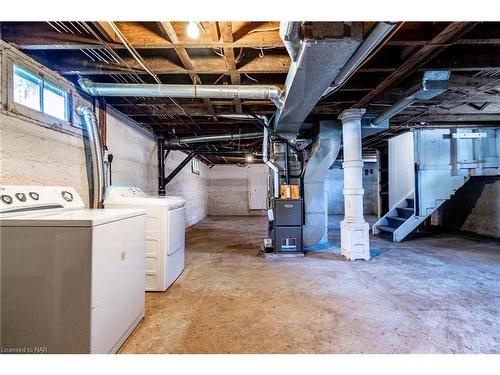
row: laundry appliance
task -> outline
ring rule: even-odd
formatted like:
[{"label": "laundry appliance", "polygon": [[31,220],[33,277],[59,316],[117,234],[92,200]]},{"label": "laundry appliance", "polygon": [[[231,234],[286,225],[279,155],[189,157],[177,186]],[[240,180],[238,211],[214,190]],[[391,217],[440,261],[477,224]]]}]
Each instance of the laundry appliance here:
[{"label": "laundry appliance", "polygon": [[2,353],[115,353],[144,316],[145,299],[144,286],[144,261],[145,211],[138,209],[85,209],[83,201],[74,188],[67,187],[29,186],[5,186],[0,186],[1,329],[0,334],[0,345]]},{"label": "laundry appliance", "polygon": [[185,199],[173,196],[150,196],[137,187],[110,186],[105,197],[104,204],[106,208],[140,208],[146,210],[145,266],[146,291],[164,291],[169,288],[184,270],[185,250]]}]

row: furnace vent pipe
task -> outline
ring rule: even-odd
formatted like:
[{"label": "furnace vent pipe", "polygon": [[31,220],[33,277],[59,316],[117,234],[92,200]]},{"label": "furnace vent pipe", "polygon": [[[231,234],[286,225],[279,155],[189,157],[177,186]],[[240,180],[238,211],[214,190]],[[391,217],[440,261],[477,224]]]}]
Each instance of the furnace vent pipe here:
[{"label": "furnace vent pipe", "polygon": [[263,133],[262,156],[262,161],[269,167],[272,172],[273,176],[273,189],[275,198],[279,198],[280,194],[279,189],[279,171],[278,167],[274,163],[269,160],[268,155],[269,133],[268,127],[264,127]]},{"label": "furnace vent pipe", "polygon": [[103,208],[104,186],[104,172],[103,149],[99,133],[96,116],[95,115],[91,108],[80,104],[76,109],[77,114],[82,117],[88,136],[92,161],[93,187],[93,193],[90,208]]},{"label": "furnace vent pipe", "polygon": [[269,85],[193,85],[171,84],[129,84],[107,83],[95,83],[88,79],[80,79],[78,82],[81,88],[87,93],[93,96],[152,97],[191,98],[237,99],[271,100],[277,107],[281,107],[281,100],[282,92],[278,87]]},{"label": "furnace vent pipe", "polygon": [[242,114],[230,114],[228,115],[221,115],[217,117],[221,117],[233,119],[250,120],[260,119],[265,125],[263,129],[262,160],[270,169],[273,176],[273,194],[275,198],[280,198],[279,183],[279,169],[277,165],[270,161],[268,156],[269,134],[269,120],[267,116],[255,114],[256,115]]}]

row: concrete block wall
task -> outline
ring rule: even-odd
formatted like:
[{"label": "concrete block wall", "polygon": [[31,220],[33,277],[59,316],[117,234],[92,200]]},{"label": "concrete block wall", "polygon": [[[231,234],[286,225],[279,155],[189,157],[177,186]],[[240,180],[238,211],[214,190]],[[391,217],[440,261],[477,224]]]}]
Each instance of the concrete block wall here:
[{"label": "concrete block wall", "polygon": [[[200,161],[199,163],[200,175],[192,173],[191,167],[191,163],[187,164],[166,187],[166,191],[167,195],[181,196],[186,199],[186,222],[188,226],[195,224],[206,217],[208,212],[208,201],[209,197],[207,183],[207,176],[209,173],[208,167]],[[179,164],[187,155],[179,151],[171,151],[167,157],[165,169],[165,175],[168,176]]]},{"label": "concrete block wall", "polygon": [[[223,215],[238,215],[242,216],[249,215],[264,215],[266,210],[254,210],[250,209],[249,202],[250,186],[253,184],[267,191],[266,168],[265,164],[251,164],[245,167],[239,167],[235,165],[217,165],[210,169],[208,176],[208,215],[212,215],[216,216]],[[261,198],[265,205],[266,195],[264,193]],[[261,173],[251,173],[256,169]]]},{"label": "concrete block wall", "polygon": [[139,187],[147,193],[157,193],[157,163],[156,142],[152,133],[142,128],[136,123],[126,116],[109,106],[108,105],[106,119],[107,147],[109,153],[113,154],[112,171],[112,183],[116,185],[130,185]]},{"label": "concrete block wall", "polygon": [[73,186],[82,197],[87,206],[89,202],[89,197],[86,162],[84,150],[83,138],[48,129],[28,120],[10,116],[3,112],[0,115],[0,168],[1,172],[0,179],[1,184]]},{"label": "concrete block wall", "polygon": [[[112,184],[137,186],[150,194],[157,194],[158,184],[157,144],[153,134],[141,127],[135,122],[118,111],[108,106],[107,113],[107,144],[109,152],[113,154],[112,173]],[[186,199],[186,224],[190,226],[198,222],[207,216],[207,186],[206,181],[207,169],[206,165],[200,162],[200,175],[193,174],[191,170],[191,163],[185,166],[166,187],[167,195],[173,195],[180,196]],[[178,151],[171,151],[167,159],[165,171],[166,177],[187,156],[183,153]]]},{"label": "concrete block wall", "polygon": [[[335,168],[329,170],[325,182],[325,188],[327,192],[328,204],[328,211],[329,215],[344,215],[344,200],[343,193],[344,181],[343,170],[341,169]],[[364,196],[363,200],[364,212],[365,215],[375,215],[377,207],[377,178],[378,168],[377,163],[364,163],[363,172],[363,182]],[[367,174],[364,172],[368,170]]]},{"label": "concrete block wall", "polygon": [[[82,197],[87,207],[89,203],[89,179],[87,175],[87,165],[88,159],[84,145],[84,136],[80,128],[54,128],[27,115],[9,112],[3,104],[0,113],[0,184],[60,185],[74,187]],[[112,166],[112,184],[137,186],[149,193],[157,194],[157,147],[153,134],[143,128],[126,116],[108,106],[107,111],[107,144],[109,151],[114,156]],[[208,197],[206,180],[207,167],[200,162],[200,175],[192,174],[189,163],[167,187],[167,194],[183,196],[187,201],[186,220],[191,225],[203,219],[207,214],[207,201]],[[40,69],[73,88],[71,83],[55,73],[43,67],[21,52],[2,42],[1,57],[5,53],[14,54],[16,62],[30,65],[32,69]],[[173,170],[185,156],[182,152],[170,152],[166,165],[166,174]],[[90,104],[73,91],[73,104]],[[2,74],[1,88],[6,89],[8,76]],[[74,112],[75,124],[80,125],[80,120]]]}]

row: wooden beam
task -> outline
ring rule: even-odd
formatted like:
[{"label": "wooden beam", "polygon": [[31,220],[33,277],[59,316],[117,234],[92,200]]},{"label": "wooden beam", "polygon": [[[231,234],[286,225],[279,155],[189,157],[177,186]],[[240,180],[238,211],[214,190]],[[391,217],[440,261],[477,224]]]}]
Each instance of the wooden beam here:
[{"label": "wooden beam", "polygon": [[496,122],[500,121],[500,114],[496,113],[491,113],[487,114],[441,114],[433,115],[433,114],[418,116],[416,121],[419,122],[472,122],[470,123],[479,122]]},{"label": "wooden beam", "polygon": [[[177,35],[177,43],[172,42],[162,25],[157,24],[157,28],[152,28],[148,23],[136,22],[115,22],[127,39],[135,49],[169,49],[177,47],[189,48],[221,48],[226,47],[241,48],[251,48],[266,47],[283,48],[284,46],[277,30],[244,34],[242,37],[229,44],[224,43],[221,39],[214,36],[212,26],[206,28],[207,32],[200,34],[200,38],[194,40],[188,37],[186,31],[186,22],[169,22]],[[82,48],[104,48],[97,40],[89,35],[81,34],[67,34],[59,33],[43,23],[20,22],[2,25],[2,39],[17,46],[22,49],[57,49],[78,50]],[[237,25],[238,30],[242,30],[248,22],[233,22],[233,26]],[[126,48],[120,43],[110,43],[111,48],[122,49]]]},{"label": "wooden beam", "polygon": [[220,38],[220,34],[217,22],[215,22],[211,21],[213,22],[208,22],[208,27],[211,35],[214,42],[219,42]]},{"label": "wooden beam", "polygon": [[[234,53],[234,49],[231,47],[224,47],[224,56],[227,68],[233,85],[241,85],[241,77],[237,70],[235,57]],[[233,33],[232,26],[231,22],[219,22],[219,26],[221,34],[221,37],[224,43],[233,43]],[[240,99],[236,99],[235,101],[236,113],[242,113],[242,105]]]},{"label": "wooden beam", "polygon": [[178,44],[179,42],[176,34],[170,22],[163,21],[159,21],[158,23],[157,21],[157,26],[158,26],[163,35],[167,36],[169,41],[173,44]]},{"label": "wooden beam", "polygon": [[[154,56],[152,57],[143,57],[149,68],[156,74],[186,74],[190,73],[201,74],[227,74],[227,67],[225,61],[217,56],[207,56],[189,57],[191,70],[186,69],[185,65],[180,66],[166,57]],[[61,57],[60,52],[51,56],[50,52],[46,52],[47,59],[54,62],[51,68],[63,74],[81,74],[88,75],[117,74],[128,70],[125,66],[117,64],[107,64],[97,61],[85,60],[83,54],[79,51],[65,57]],[[236,70],[240,74],[287,74],[290,64],[290,59],[288,55],[264,55],[262,58],[256,57],[249,60],[243,65]],[[138,73],[144,72],[141,66],[131,57],[123,57],[123,60]],[[184,54],[184,52],[176,49],[177,53]],[[186,56],[183,55],[184,62],[187,62]]]},{"label": "wooden beam", "polygon": [[471,29],[477,23],[469,22],[452,22],[440,32],[428,43],[421,48],[407,59],[392,73],[373,90],[360,100],[354,107],[361,108],[366,106],[374,99],[387,89],[399,82],[435,56],[444,49]]},{"label": "wooden beam", "polygon": [[108,22],[98,21],[96,22],[92,22],[92,23],[97,29],[107,42],[120,43],[120,41],[117,35],[113,29],[111,27]]},{"label": "wooden beam", "polygon": [[[172,43],[172,44],[177,45],[179,41],[178,37],[171,23],[166,21],[161,21],[163,22],[158,22],[160,28],[168,37]],[[185,48],[181,47],[175,47],[175,50],[185,69],[191,72],[194,68],[191,60]],[[208,110],[208,111],[213,118],[216,119],[216,114],[210,99],[205,98],[202,99]],[[202,83],[200,77],[195,73],[190,72],[189,75],[192,81],[196,85],[201,85]]]}]

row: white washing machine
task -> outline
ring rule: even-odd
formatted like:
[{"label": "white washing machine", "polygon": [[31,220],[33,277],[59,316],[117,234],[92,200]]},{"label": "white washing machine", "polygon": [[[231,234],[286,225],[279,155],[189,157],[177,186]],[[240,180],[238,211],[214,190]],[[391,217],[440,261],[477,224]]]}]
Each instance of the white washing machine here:
[{"label": "white washing machine", "polygon": [[137,187],[130,187],[110,186],[107,192],[104,202],[105,208],[142,208],[146,210],[145,268],[146,286],[146,291],[165,291],[177,279],[184,269],[185,237],[185,198],[170,196],[150,196]]},{"label": "white washing machine", "polygon": [[144,290],[144,262],[145,210],[86,209],[78,193],[71,187],[21,186],[5,186],[0,186],[1,321],[0,344],[3,353],[115,353],[144,316],[145,297]]}]

